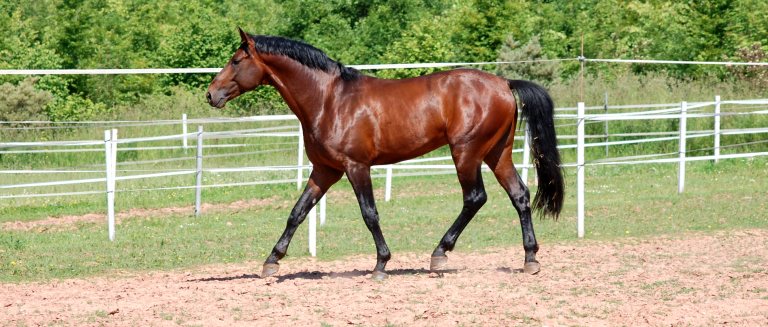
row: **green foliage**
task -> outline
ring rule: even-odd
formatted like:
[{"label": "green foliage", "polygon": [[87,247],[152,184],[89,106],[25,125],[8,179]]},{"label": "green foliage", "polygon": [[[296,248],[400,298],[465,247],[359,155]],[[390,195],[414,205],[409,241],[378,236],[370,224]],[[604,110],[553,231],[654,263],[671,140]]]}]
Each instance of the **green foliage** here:
[{"label": "green foliage", "polygon": [[93,103],[90,99],[75,95],[68,95],[65,97],[57,100],[57,102],[49,109],[48,116],[52,121],[73,121],[92,120],[97,117],[106,118],[108,117],[104,117],[108,112],[106,105],[102,103]]},{"label": "green foliage", "polygon": [[[172,31],[165,39],[159,50],[159,57],[158,62],[164,67],[185,67],[192,68],[223,67],[240,45],[240,38],[236,31],[235,27],[224,20],[220,20],[211,9],[200,6],[187,9],[193,13],[178,25],[173,27]],[[207,86],[216,74],[168,74],[161,79],[163,84],[168,86],[175,85],[186,85],[197,88],[203,88]]]},{"label": "green foliage", "polygon": [[[375,0],[371,1],[345,0],[324,1],[320,0],[289,0],[280,2],[285,14],[285,25],[277,32],[282,35],[306,41],[327,52],[331,58],[349,64],[373,64],[381,62],[386,53],[390,51],[393,43],[404,38],[410,29],[414,26],[413,22],[418,22],[426,18],[445,15],[453,1],[447,0],[428,1],[424,0]],[[445,35],[433,36],[441,38]]]},{"label": "green foliage", "polygon": [[[453,53],[450,48],[448,35],[442,32],[446,29],[446,20],[439,18],[424,18],[405,32],[400,40],[394,42],[381,57],[383,63],[420,63],[443,62],[450,62],[453,57]],[[436,68],[418,68],[416,69],[401,69],[381,70],[377,72],[377,76],[383,78],[403,78],[419,76],[432,73],[444,69]]]},{"label": "green foliage", "polygon": [[[764,87],[768,86],[768,66],[727,66],[732,76],[740,80],[745,80],[757,87]],[[763,50],[759,41],[750,47],[745,47],[740,49],[735,52],[735,56],[738,57],[740,62],[767,62],[768,56]]]},{"label": "green foliage", "polygon": [[[600,0],[369,0],[181,0],[177,1],[137,0],[38,0],[0,2],[0,69],[223,67],[238,45],[237,25],[254,34],[281,35],[307,42],[327,52],[331,58],[347,64],[364,64],[447,61],[463,62],[494,61],[508,50],[501,49],[508,36],[526,45],[535,34],[541,46],[541,58],[574,58],[581,54],[581,40],[583,35],[585,56],[593,58],[623,58],[689,60],[719,60],[755,43],[768,44],[768,2],[760,0],[644,1]],[[51,92],[59,104],[86,100],[113,108],[139,103],[148,95],[159,92],[171,94],[175,85],[201,90],[211,81],[213,74],[146,75],[97,75],[43,76],[34,87]],[[617,77],[628,71],[644,74],[655,71],[666,71],[681,79],[705,79],[713,75],[723,79],[742,78],[724,67],[687,65],[634,65],[601,63],[587,65],[588,73]],[[267,89],[242,98],[228,107],[240,113],[286,109],[273,90]],[[374,72],[378,77],[397,78],[416,76],[433,72],[436,68]],[[581,69],[577,61],[559,63],[559,74],[566,80]],[[19,83],[25,76],[0,76],[0,83]],[[485,65],[480,67],[492,71],[496,65]]]},{"label": "green foliage", "polygon": [[30,77],[21,82],[17,86],[7,83],[0,85],[0,121],[35,121],[46,120],[44,109],[47,105],[53,101],[53,97],[50,92],[34,90],[33,84],[39,79]]},{"label": "green foliage", "polygon": [[[545,86],[548,86],[561,80],[561,74],[558,62],[548,62],[532,63],[497,64],[496,74],[507,79],[521,79],[530,80]],[[512,36],[509,36],[501,48],[497,61],[503,62],[543,60],[548,59],[546,54],[543,53],[538,36],[533,36],[525,46],[520,46],[519,41],[515,41]]]},{"label": "green foliage", "polygon": [[496,52],[508,35],[529,35],[529,29],[526,25],[529,3],[522,1],[473,0],[456,8],[451,18],[454,29],[450,31],[453,45],[458,58],[461,62],[489,62],[496,58]]}]

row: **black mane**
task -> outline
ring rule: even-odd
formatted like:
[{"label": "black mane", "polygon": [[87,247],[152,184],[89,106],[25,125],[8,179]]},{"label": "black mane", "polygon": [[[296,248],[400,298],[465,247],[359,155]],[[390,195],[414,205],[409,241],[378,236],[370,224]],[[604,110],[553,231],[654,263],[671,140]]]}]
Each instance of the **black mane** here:
[{"label": "black mane", "polygon": [[254,35],[247,34],[255,43],[255,50],[260,53],[287,56],[307,67],[314,69],[318,69],[326,72],[330,72],[335,68],[340,74],[343,80],[348,81],[353,81],[359,78],[362,74],[356,69],[348,67],[339,62],[332,60],[322,51],[308,44],[282,37],[276,36]]}]

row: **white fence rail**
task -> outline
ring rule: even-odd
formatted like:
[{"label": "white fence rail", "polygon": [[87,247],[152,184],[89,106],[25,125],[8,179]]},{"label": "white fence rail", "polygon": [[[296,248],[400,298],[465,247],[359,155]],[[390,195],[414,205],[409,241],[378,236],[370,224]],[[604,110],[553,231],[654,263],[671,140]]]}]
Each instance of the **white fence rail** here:
[{"label": "white fence rail", "polygon": [[[262,116],[227,119],[220,118],[202,119],[188,119],[185,114],[181,120],[143,122],[148,125],[159,124],[182,124],[182,134],[149,137],[118,139],[117,129],[106,130],[104,141],[94,140],[38,142],[0,142],[0,153],[28,153],[94,151],[105,151],[105,170],[4,170],[0,174],[57,173],[105,173],[105,177],[7,185],[0,185],[0,189],[23,188],[90,183],[106,183],[106,191],[91,191],[63,193],[4,195],[0,199],[76,195],[106,193],[110,241],[115,239],[114,214],[114,201],[116,192],[180,189],[195,189],[195,215],[199,216],[202,193],[201,188],[282,183],[296,183],[299,190],[304,180],[303,170],[311,170],[312,165],[304,165],[303,139],[300,125],[217,132],[204,132],[200,125],[196,133],[187,133],[187,123],[253,122],[260,121],[293,121],[297,119],[294,115]],[[717,95],[714,102],[629,106],[584,107],[584,103],[578,103],[576,115],[557,114],[556,118],[563,120],[576,120],[577,135],[560,135],[560,139],[577,139],[576,144],[559,145],[559,149],[577,149],[577,162],[562,166],[577,168],[577,232],[579,237],[583,237],[585,232],[584,209],[585,200],[585,167],[596,165],[616,165],[656,163],[678,163],[678,192],[683,193],[685,182],[685,163],[689,161],[726,159],[768,155],[768,152],[721,155],[720,135],[768,133],[768,126],[760,128],[721,130],[719,117],[729,115],[753,115],[768,114],[768,110],[761,110],[733,113],[721,113],[721,104],[768,105],[768,99],[723,101]],[[243,154],[232,154],[204,156],[203,148],[245,146],[249,144],[203,145],[205,139],[235,138],[246,139],[254,137],[297,137],[296,148],[283,149],[292,151],[298,148],[296,165],[225,168],[203,168],[203,158]],[[196,169],[124,176],[117,176],[117,166],[131,162],[117,163],[117,151],[146,151],[168,149],[190,148],[187,142],[190,137],[197,139],[196,155],[192,157],[156,160],[142,163],[159,162],[166,160],[196,160]],[[674,135],[670,136],[617,141],[585,143],[588,138],[606,138],[610,135],[585,135],[586,121],[643,120],[654,120],[659,119],[679,119],[679,132],[637,133],[612,134],[612,136],[639,137],[658,135]],[[587,162],[585,158],[585,148],[590,147],[669,141],[677,140],[679,144],[678,158],[635,160],[649,157],[670,154],[644,155]],[[295,179],[206,185],[202,183],[204,173],[227,172],[283,171],[294,170],[297,174]],[[385,202],[391,199],[393,176],[407,176],[415,173],[396,174],[395,170],[428,170],[417,174],[433,174],[429,170],[451,170],[456,168],[450,163],[435,164],[436,162],[452,160],[450,156],[414,159],[397,164],[372,167],[386,170]],[[195,174],[196,185],[135,190],[117,190],[115,181],[173,176]],[[686,139],[714,135],[713,156],[687,156]],[[523,161],[515,166],[520,169],[526,183],[529,169],[534,168],[529,163],[529,153],[528,132],[523,138],[523,147],[512,152],[523,152]],[[714,117],[713,130],[697,131],[687,131],[687,119]],[[622,113],[586,115],[586,109],[623,108],[663,108],[667,109]],[[118,148],[119,144],[181,140],[181,146]],[[313,208],[309,217],[310,239],[310,252],[315,256],[315,246],[317,210]],[[41,150],[5,150],[17,148],[50,147],[79,147],[103,145],[103,150],[89,148]],[[326,222],[326,200],[324,196],[319,203],[320,226]],[[142,125],[142,122],[131,121],[111,122],[78,122],[82,124],[123,124]],[[703,108],[714,105],[714,113],[689,113],[691,109]],[[563,107],[560,111],[571,110]]]}]

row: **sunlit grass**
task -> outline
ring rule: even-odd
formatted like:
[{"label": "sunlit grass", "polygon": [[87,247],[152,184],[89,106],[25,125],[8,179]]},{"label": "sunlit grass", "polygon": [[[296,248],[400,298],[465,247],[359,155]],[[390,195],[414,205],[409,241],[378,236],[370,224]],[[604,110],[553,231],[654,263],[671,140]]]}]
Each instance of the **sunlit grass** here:
[{"label": "sunlit grass", "polygon": [[[242,262],[247,261],[257,270],[282,232],[291,207],[299,194],[294,183],[263,186],[204,190],[204,198],[225,202],[254,197],[258,198],[279,197],[279,204],[236,211],[209,212],[198,218],[187,216],[165,216],[161,218],[129,218],[117,227],[117,241],[107,241],[106,223],[77,223],[77,230],[46,232],[7,230],[0,232],[0,280],[15,281],[77,277],[149,270],[187,269],[203,264]],[[690,231],[706,232],[725,229],[768,228],[768,160],[758,158],[722,162],[717,164],[700,162],[689,165],[685,194],[677,194],[676,164],[621,167],[589,167],[587,171],[586,226],[587,238],[613,240],[629,237],[653,237],[660,234],[673,235]],[[395,178],[392,201],[377,203],[385,236],[394,256],[407,252],[430,252],[461,209],[461,195],[455,175]],[[375,248],[347,181],[343,180],[331,189],[342,192],[329,199],[327,224],[318,229],[318,259],[330,260],[353,254],[375,254]],[[459,239],[456,251],[473,251],[490,247],[521,246],[519,222],[510,202],[490,173],[484,173],[489,200]],[[561,241],[578,243],[575,231],[575,178],[569,178],[565,209],[560,220],[535,220],[535,227],[541,246]],[[37,205],[18,208],[3,207],[0,211],[4,221],[41,219],[59,213],[59,209]],[[306,222],[299,229],[291,245],[288,258],[308,256]],[[104,207],[93,203],[78,208],[83,212],[102,212]],[[383,189],[383,179],[375,179],[374,189]],[[151,191],[143,196],[152,198]],[[117,211],[129,209],[123,205]]]}]

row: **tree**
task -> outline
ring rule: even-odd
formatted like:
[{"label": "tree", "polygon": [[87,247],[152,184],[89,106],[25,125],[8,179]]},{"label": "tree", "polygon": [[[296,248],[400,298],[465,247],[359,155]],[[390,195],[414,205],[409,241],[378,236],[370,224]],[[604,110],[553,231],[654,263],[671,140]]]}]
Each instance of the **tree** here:
[{"label": "tree", "polygon": [[[162,67],[173,68],[199,68],[222,67],[227,63],[240,45],[240,39],[235,27],[227,21],[218,17],[212,10],[204,7],[194,7],[187,9],[193,13],[177,26],[173,28],[160,47],[158,53],[158,61]],[[206,88],[215,75],[211,74],[167,74],[161,80],[162,86],[183,85],[196,88]]]},{"label": "tree", "polygon": [[466,62],[483,62],[492,61],[496,56],[496,51],[504,41],[507,35],[530,35],[528,25],[530,12],[529,3],[521,1],[479,0],[473,0],[464,5],[459,6],[452,12],[451,21],[452,30],[448,31],[451,35],[451,42],[458,60]]},{"label": "tree", "polygon": [[[43,109],[54,100],[51,93],[46,91],[38,91],[32,86],[40,79],[36,77],[28,77],[17,86],[7,83],[0,85],[0,121],[43,121],[48,120]],[[14,123],[12,126],[19,125]]]},{"label": "tree", "polygon": [[[749,81],[753,86],[760,87],[768,87],[768,66],[727,66],[728,70],[730,71],[730,75],[738,79]],[[768,55],[762,50],[760,42],[756,42],[752,46],[740,48],[733,54],[740,59],[739,62],[750,62],[755,63],[764,62],[768,62]],[[724,59],[729,60],[727,56]]]},{"label": "tree", "polygon": [[[381,57],[381,62],[386,63],[419,63],[450,62],[453,58],[453,54],[450,49],[449,41],[449,37],[446,33],[442,33],[445,29],[445,20],[438,18],[430,19],[425,17],[406,31],[400,39],[387,48],[385,52]],[[381,70],[377,72],[377,76],[383,78],[403,78],[419,76],[442,70],[442,68],[417,68],[413,69],[405,69]]]},{"label": "tree", "polygon": [[[533,81],[546,87],[552,84],[560,82],[561,78],[561,73],[558,62],[542,62],[538,63],[526,62],[527,63],[498,64],[495,73],[499,76],[509,79],[523,79]],[[542,48],[539,42],[539,36],[533,36],[526,45],[520,46],[519,41],[515,41],[513,36],[509,36],[501,48],[497,61],[508,61],[506,62],[522,61],[547,60],[547,55],[543,53]]]}]

